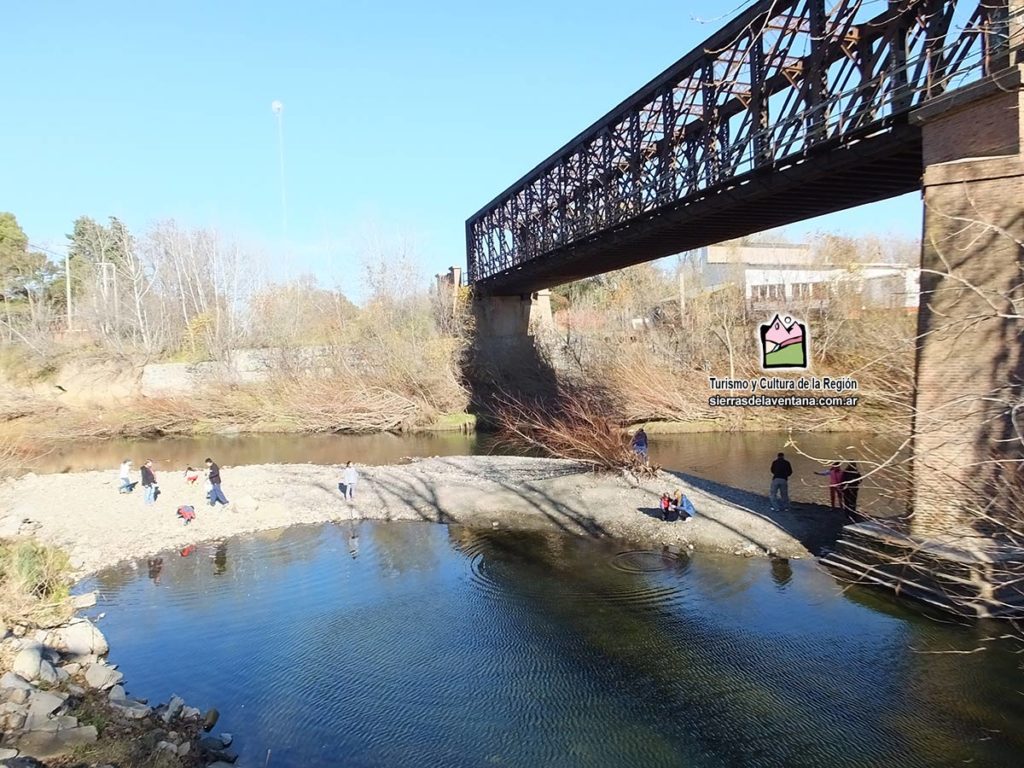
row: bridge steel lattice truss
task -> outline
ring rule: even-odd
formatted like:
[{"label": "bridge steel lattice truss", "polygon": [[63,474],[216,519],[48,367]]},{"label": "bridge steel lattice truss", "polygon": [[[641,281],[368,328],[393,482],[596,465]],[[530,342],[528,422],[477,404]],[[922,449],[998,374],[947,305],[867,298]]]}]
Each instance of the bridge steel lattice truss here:
[{"label": "bridge steel lattice truss", "polygon": [[535,168],[466,221],[468,279],[485,294],[521,294],[693,248],[919,189],[922,171],[920,129],[909,123],[911,111],[940,95],[1009,67],[1021,25],[1019,0],[839,0],[828,10],[824,0],[763,0],[756,3]]}]

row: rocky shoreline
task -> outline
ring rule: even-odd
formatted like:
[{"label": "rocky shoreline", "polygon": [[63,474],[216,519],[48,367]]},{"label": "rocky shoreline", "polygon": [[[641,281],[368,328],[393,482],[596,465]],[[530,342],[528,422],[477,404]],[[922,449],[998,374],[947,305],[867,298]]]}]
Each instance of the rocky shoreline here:
[{"label": "rocky shoreline", "polygon": [[[109,646],[101,631],[88,618],[76,617],[56,627],[33,630],[23,623],[4,630],[0,651],[11,667],[0,678],[0,766],[11,768],[35,768],[69,753],[85,756],[79,764],[110,768],[109,764],[88,760],[89,747],[96,744],[102,734],[96,723],[102,723],[104,736],[109,732],[132,740],[133,748],[148,756],[161,755],[172,765],[230,768],[237,759],[230,733],[209,734],[219,718],[216,709],[203,713],[173,694],[167,703],[155,705],[128,695],[123,674],[107,660]],[[77,608],[95,604],[94,594],[75,598]]]}]

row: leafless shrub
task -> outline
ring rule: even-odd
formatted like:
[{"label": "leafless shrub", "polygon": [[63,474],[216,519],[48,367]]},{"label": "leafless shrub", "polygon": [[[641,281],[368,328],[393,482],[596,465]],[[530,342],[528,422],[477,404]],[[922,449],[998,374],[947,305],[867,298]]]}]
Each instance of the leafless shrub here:
[{"label": "leafless shrub", "polygon": [[613,471],[627,471],[636,476],[652,476],[658,471],[631,448],[629,436],[622,427],[621,421],[609,415],[607,402],[592,393],[582,392],[563,392],[555,400],[537,401],[525,401],[508,394],[500,395],[494,407],[494,416],[499,429],[499,439],[507,445],[534,448],[554,457],[573,460],[588,464],[596,470]]}]

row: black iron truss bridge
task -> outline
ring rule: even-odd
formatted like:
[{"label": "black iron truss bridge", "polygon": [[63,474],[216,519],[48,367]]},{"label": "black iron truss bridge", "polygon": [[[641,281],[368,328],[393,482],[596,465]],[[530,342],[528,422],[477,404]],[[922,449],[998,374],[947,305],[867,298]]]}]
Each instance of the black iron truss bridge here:
[{"label": "black iron truss bridge", "polygon": [[1023,0],[828,0],[772,0],[760,0],[596,122],[466,221],[468,279],[482,291],[494,294],[520,294],[918,189],[922,172],[920,129],[909,123],[910,112],[936,97],[1012,66],[1023,22]]}]

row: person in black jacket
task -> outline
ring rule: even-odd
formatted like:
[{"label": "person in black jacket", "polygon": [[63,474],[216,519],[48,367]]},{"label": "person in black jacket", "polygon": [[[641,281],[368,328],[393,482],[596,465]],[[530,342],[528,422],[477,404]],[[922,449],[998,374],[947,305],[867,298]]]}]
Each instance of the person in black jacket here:
[{"label": "person in black jacket", "polygon": [[205,462],[208,472],[208,480],[211,486],[209,493],[209,505],[214,507],[218,501],[225,506],[229,503],[221,489],[221,479],[219,466],[210,458],[206,458]]},{"label": "person in black jacket", "polygon": [[785,459],[784,454],[780,452],[772,463],[770,469],[772,476],[770,491],[770,501],[773,507],[778,510],[789,511],[788,480],[793,472],[791,464]]},{"label": "person in black jacket", "polygon": [[152,468],[153,464],[152,460],[147,460],[141,468],[141,483],[145,491],[144,502],[147,505],[154,503],[158,490],[155,474]]},{"label": "person in black jacket", "polygon": [[850,462],[843,468],[842,475],[842,481],[841,488],[842,492],[843,508],[848,518],[853,522],[860,520],[863,516],[857,514],[856,510],[858,493],[861,480],[861,476],[856,462]]}]

